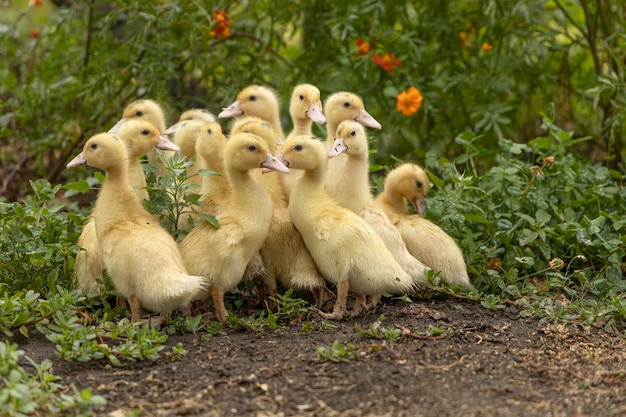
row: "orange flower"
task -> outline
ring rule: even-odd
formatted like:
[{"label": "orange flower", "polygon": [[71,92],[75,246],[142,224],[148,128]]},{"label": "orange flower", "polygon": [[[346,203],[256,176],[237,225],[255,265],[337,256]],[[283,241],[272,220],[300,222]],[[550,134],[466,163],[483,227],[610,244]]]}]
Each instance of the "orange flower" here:
[{"label": "orange flower", "polygon": [[43,0],[29,0],[28,5],[30,7],[37,7],[42,6],[43,2]]},{"label": "orange flower", "polygon": [[387,53],[382,56],[374,52],[373,56],[373,60],[376,65],[380,67],[385,71],[388,71],[394,73],[397,67],[401,67],[402,63],[398,58],[396,58],[394,54]]},{"label": "orange flower", "polygon": [[29,36],[30,38],[35,39],[39,38],[41,35],[41,33],[39,29],[34,29],[30,32]]},{"label": "orange flower", "polygon": [[400,93],[397,97],[397,102],[396,106],[398,111],[399,111],[405,116],[409,116],[415,113],[420,110],[423,98],[422,94],[418,89],[411,85],[407,90]]},{"label": "orange flower", "polygon": [[458,33],[458,36],[463,42],[467,41],[468,37],[468,33],[464,31],[462,31]]},{"label": "orange flower", "polygon": [[359,37],[357,39],[355,43],[358,49],[358,56],[362,56],[370,52],[371,48],[370,43],[366,41]]},{"label": "orange flower", "polygon": [[213,29],[209,31],[209,35],[213,38],[219,37],[226,38],[230,37],[230,24],[231,22],[226,12],[221,10],[215,9],[214,12],[213,21],[217,23],[217,24]]},{"label": "orange flower", "polygon": [[492,50],[493,48],[494,47],[490,44],[486,42],[484,42],[481,48],[483,52],[487,52]]}]

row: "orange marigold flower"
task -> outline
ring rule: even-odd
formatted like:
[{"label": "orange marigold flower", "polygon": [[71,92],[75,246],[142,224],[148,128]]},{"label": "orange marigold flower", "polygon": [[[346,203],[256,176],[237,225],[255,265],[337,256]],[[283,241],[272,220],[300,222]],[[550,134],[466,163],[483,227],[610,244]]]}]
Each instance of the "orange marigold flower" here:
[{"label": "orange marigold flower", "polygon": [[213,29],[209,31],[209,36],[214,38],[219,37],[226,38],[230,36],[230,24],[231,22],[226,12],[221,10],[215,9],[214,12],[213,21],[217,23],[217,24]]},{"label": "orange marigold flower", "polygon": [[41,35],[41,33],[39,29],[34,29],[30,32],[29,36],[30,38],[35,39],[39,38]]},{"label": "orange marigold flower", "polygon": [[382,56],[374,52],[373,56],[373,60],[376,65],[380,67],[385,71],[394,73],[397,67],[401,67],[402,63],[398,58],[396,58],[394,54],[387,53]]},{"label": "orange marigold flower", "polygon": [[468,39],[468,33],[466,31],[462,31],[458,33],[458,37],[464,42]]},{"label": "orange marigold flower", "polygon": [[371,48],[370,43],[366,41],[359,37],[357,39],[355,43],[358,49],[358,56],[362,56],[370,52]]},{"label": "orange marigold flower", "polygon": [[30,7],[38,7],[43,5],[43,0],[29,0],[28,5]]},{"label": "orange marigold flower", "polygon": [[493,48],[494,47],[490,44],[486,42],[484,42],[481,47],[482,51],[487,52],[492,50]]},{"label": "orange marigold flower", "polygon": [[400,93],[397,97],[397,101],[396,106],[398,111],[399,111],[405,116],[409,116],[415,113],[420,110],[423,98],[422,94],[418,89],[411,85],[407,90]]}]

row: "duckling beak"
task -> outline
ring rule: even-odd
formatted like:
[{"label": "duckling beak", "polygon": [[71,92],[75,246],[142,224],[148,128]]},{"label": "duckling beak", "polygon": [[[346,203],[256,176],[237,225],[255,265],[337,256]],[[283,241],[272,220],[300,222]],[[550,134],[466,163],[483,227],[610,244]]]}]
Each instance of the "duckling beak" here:
[{"label": "duckling beak", "polygon": [[314,122],[323,125],[326,123],[326,118],[323,113],[321,109],[321,103],[311,103],[308,109],[305,114],[310,119]]},{"label": "duckling beak", "polygon": [[117,133],[122,125],[129,119],[125,118],[122,118],[111,128],[110,129],[107,133]]},{"label": "duckling beak", "polygon": [[266,160],[261,163],[261,168],[263,168],[263,173],[271,171],[277,171],[285,173],[289,173],[288,167],[284,164],[276,157],[269,153],[267,153]]},{"label": "duckling beak", "polygon": [[424,216],[426,207],[425,198],[416,198],[410,201],[412,205],[416,211],[420,216]]},{"label": "duckling beak", "polygon": [[176,144],[172,142],[167,138],[165,136],[159,135],[158,138],[158,143],[154,146],[157,148],[163,150],[176,151],[180,151],[180,148]]},{"label": "duckling beak", "polygon": [[328,154],[328,158],[330,159],[339,155],[347,151],[349,149],[348,148],[345,144],[342,138],[335,138],[333,145],[329,151]]},{"label": "duckling beak", "polygon": [[378,129],[380,130],[383,126],[369,114],[365,109],[361,109],[358,116],[354,119],[356,121],[367,127]]},{"label": "duckling beak", "polygon": [[218,114],[218,118],[226,118],[233,117],[241,115],[243,115],[243,112],[240,107],[240,102],[237,100],[229,106],[225,108],[223,108],[223,111]]},{"label": "duckling beak", "polygon": [[86,164],[87,160],[84,156],[83,152],[80,153],[80,154],[75,157],[67,164],[66,168],[71,168]]},{"label": "duckling beak", "polygon": [[180,121],[166,129],[163,133],[165,135],[169,135],[174,134],[179,126],[180,126],[181,122]]},{"label": "duckling beak", "polygon": [[285,158],[285,153],[283,152],[276,157],[281,163],[287,167],[289,167],[289,163]]}]

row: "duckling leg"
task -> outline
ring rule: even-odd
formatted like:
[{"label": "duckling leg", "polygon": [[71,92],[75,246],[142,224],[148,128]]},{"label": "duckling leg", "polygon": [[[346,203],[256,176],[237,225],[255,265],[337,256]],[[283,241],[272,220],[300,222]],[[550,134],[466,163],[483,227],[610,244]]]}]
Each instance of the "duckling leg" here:
[{"label": "duckling leg", "polygon": [[368,301],[365,307],[368,311],[377,307],[383,295],[379,294],[375,294],[368,297]]},{"label": "duckling leg", "polygon": [[322,285],[321,287],[315,288],[311,290],[313,296],[316,301],[317,308],[321,309],[326,302],[327,301],[333,299],[335,295],[330,290],[326,285]]},{"label": "duckling leg", "polygon": [[319,312],[320,316],[326,319],[335,320],[342,320],[347,310],[346,306],[349,289],[349,281],[345,280],[337,284],[337,295],[335,304],[332,313],[327,313]]},{"label": "duckling leg", "polygon": [[141,303],[137,297],[133,295],[129,298],[129,302],[131,310],[131,320],[132,322],[136,322],[140,321],[141,317],[142,306]]},{"label": "duckling leg", "polygon": [[211,287],[210,291],[210,295],[213,302],[216,318],[219,322],[224,323],[226,322],[226,318],[228,314],[224,304],[224,291],[215,287]]}]

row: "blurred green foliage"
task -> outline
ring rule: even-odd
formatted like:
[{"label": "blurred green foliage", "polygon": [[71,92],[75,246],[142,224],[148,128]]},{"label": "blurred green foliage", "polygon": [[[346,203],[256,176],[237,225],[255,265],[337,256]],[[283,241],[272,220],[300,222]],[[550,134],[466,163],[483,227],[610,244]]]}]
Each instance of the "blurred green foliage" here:
[{"label": "blurred green foliage", "polygon": [[[150,97],[163,104],[171,122],[188,107],[205,107],[215,112],[231,103],[239,90],[253,82],[274,87],[283,101],[283,125],[290,126],[286,104],[292,88],[303,81],[319,86],[323,98],[338,90],[350,90],[362,96],[370,113],[383,124],[382,132],[372,132],[378,149],[373,162],[390,163],[392,157],[421,160],[428,150],[451,159],[463,150],[454,139],[463,130],[484,136],[484,148],[490,150],[475,161],[483,169],[490,168],[499,138],[525,142],[541,133],[540,113],[550,101],[556,104],[555,123],[579,136],[593,136],[581,149],[598,160],[607,159],[617,168],[623,159],[626,94],[624,79],[626,44],[625,9],[616,2],[509,0],[426,2],[383,2],[376,0],[342,3],[319,0],[236,2],[163,1],[155,4],[138,1],[93,1],[65,2],[59,7],[15,2],[10,13],[3,13],[0,29],[0,57],[5,64],[0,69],[0,158],[4,173],[3,195],[13,200],[28,191],[27,179],[46,178],[53,184],[80,174],[66,172],[64,165],[90,135],[108,129],[120,116],[125,105],[139,97]],[[425,97],[421,111],[406,117],[395,109],[397,94],[411,86],[417,87]],[[230,20],[228,37],[210,37],[218,24],[214,9],[225,10]],[[394,54],[402,64],[388,72],[374,63],[373,55]],[[372,48],[361,56],[355,42],[360,38]]]}]

